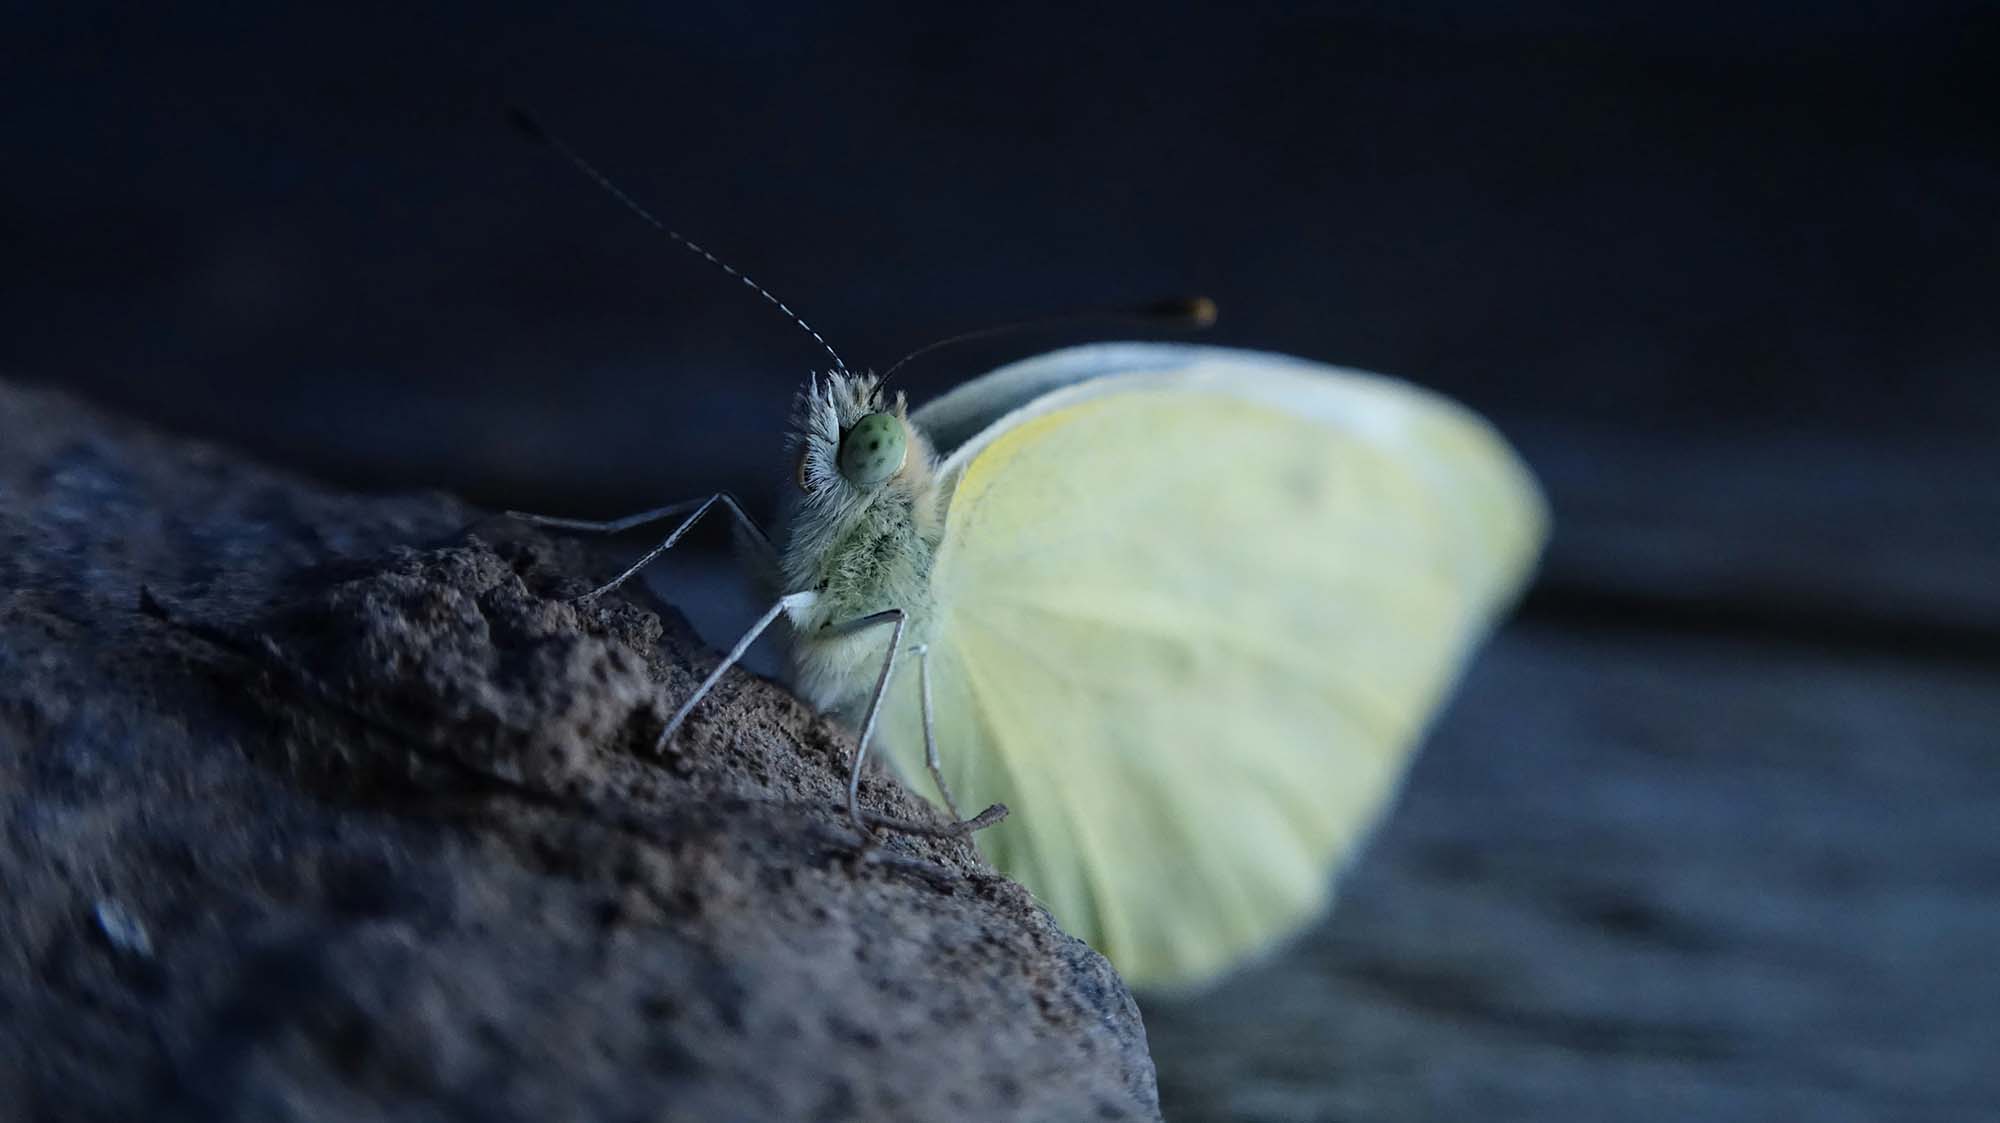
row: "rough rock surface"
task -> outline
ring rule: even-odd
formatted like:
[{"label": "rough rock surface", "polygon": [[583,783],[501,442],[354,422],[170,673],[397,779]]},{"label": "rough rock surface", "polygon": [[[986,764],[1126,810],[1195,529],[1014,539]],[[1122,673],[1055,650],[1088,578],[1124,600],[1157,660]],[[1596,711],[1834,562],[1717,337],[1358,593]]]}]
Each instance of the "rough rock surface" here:
[{"label": "rough rock surface", "polygon": [[[760,678],[732,675],[664,761],[647,751],[664,711],[713,661],[675,614],[612,599],[592,609],[563,602],[594,570],[579,548],[521,534],[463,537],[470,514],[444,496],[376,500],[338,495],[99,417],[58,397],[0,388],[0,1102],[22,1119],[1147,1119],[1158,1111],[1138,1008],[1110,967],[959,841],[893,835],[864,857],[838,808],[850,739]],[[885,775],[864,783],[864,805],[906,819],[932,814]]]}]

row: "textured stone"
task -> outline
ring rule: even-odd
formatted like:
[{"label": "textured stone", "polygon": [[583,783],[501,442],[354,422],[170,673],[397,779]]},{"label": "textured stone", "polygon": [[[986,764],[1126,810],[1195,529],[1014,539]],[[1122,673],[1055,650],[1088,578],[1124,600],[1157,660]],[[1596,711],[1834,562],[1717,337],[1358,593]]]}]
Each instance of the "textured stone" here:
[{"label": "textured stone", "polygon": [[[650,753],[668,699],[683,697],[713,660],[675,612],[614,597],[593,608],[565,603],[594,570],[580,548],[520,533],[462,535],[471,514],[441,495],[376,499],[340,495],[99,417],[58,397],[0,388],[0,883],[0,1099],[27,1119],[1154,1119],[1153,1071],[1136,1005],[1110,967],[959,841],[893,835],[864,855],[839,806],[851,740],[764,679],[732,674],[662,760]],[[864,806],[906,819],[933,814],[885,774],[864,781]]]}]

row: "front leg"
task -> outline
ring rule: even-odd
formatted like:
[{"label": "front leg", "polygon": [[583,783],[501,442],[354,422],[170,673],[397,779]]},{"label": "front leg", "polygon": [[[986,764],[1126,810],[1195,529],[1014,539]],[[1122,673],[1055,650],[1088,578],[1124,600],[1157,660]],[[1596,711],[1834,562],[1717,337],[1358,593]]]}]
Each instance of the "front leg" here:
[{"label": "front leg", "polygon": [[718,492],[703,500],[690,500],[611,520],[586,520],[508,511],[507,516],[532,525],[590,533],[613,534],[690,512],[665,539],[613,580],[577,598],[581,602],[589,602],[615,590],[673,546],[718,502],[733,516],[738,526],[745,530],[752,549],[759,552],[758,562],[765,572],[776,572],[778,563],[775,549],[769,539],[743,511],[735,498],[727,492]]},{"label": "front leg", "polygon": [[740,660],[754,642],[782,613],[806,611],[816,600],[818,595],[810,590],[783,596],[753,624],[683,704],[673,714],[656,741],[655,752],[660,753],[667,750],[674,736],[693,709],[714,687],[728,670]]}]

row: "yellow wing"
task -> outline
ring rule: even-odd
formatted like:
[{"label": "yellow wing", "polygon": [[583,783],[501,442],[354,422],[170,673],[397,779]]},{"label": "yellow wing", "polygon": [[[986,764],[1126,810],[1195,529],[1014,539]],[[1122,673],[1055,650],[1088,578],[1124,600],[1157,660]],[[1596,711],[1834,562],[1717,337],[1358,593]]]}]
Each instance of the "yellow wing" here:
[{"label": "yellow wing", "polygon": [[[1325,906],[1336,870],[1374,822],[1397,784],[1413,744],[1477,638],[1517,592],[1542,543],[1546,510],[1530,475],[1488,425],[1452,403],[1399,382],[1273,356],[1208,348],[1126,346],[1103,353],[1125,360],[1150,351],[1158,366],[1073,382],[1016,408],[961,445],[946,462],[947,530],[932,580],[938,608],[929,659],[943,771],[964,807],[1006,801],[1015,814],[979,839],[992,862],[1033,889],[1067,929],[1094,943],[1137,985],[1199,982],[1293,930]],[[925,776],[915,674],[900,674],[884,731],[890,757],[911,780]]]}]

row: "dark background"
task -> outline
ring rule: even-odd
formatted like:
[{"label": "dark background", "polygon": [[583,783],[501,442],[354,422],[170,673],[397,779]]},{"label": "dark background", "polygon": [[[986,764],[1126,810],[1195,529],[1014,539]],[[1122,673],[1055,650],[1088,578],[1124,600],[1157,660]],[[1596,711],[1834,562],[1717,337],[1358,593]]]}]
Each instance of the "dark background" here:
[{"label": "dark background", "polygon": [[[1302,8],[651,5],[572,11],[514,3],[368,9],[9,7],[0,41],[0,370],[365,489],[446,488],[490,504],[608,515],[729,486],[766,512],[786,474],[780,435],[791,389],[825,356],[753,295],[658,237],[501,119],[505,104],[526,104],[639,198],[801,310],[853,366],[881,366],[932,338],[1004,321],[1200,291],[1223,308],[1213,339],[1396,373],[1445,390],[1498,420],[1545,480],[1559,521],[1542,583],[1446,717],[1399,813],[1330,927],[1206,1001],[1148,1006],[1170,1116],[1379,1119],[1481,1110],[1490,1117],[1729,1118],[1808,1109],[1825,1118],[1949,1118],[2000,1090],[1979,1068],[1994,1042],[2000,642],[2000,236],[2000,35],[1990,5],[1630,4],[1591,12],[1540,2],[1498,7],[1371,3]],[[996,361],[1104,333],[1067,330],[950,350],[897,376],[919,401]],[[715,594],[690,607],[700,624],[725,632],[751,609]],[[1542,902],[1533,922],[1451,912],[1489,900]],[[714,532],[666,578],[711,566]]]}]

